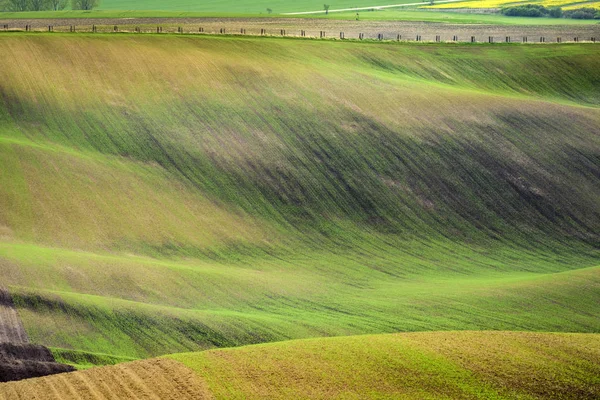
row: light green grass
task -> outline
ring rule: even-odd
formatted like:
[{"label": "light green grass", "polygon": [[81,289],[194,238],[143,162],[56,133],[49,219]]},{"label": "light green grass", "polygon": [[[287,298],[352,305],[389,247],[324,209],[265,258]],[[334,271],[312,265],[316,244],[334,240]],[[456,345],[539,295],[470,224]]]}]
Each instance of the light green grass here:
[{"label": "light green grass", "polygon": [[594,45],[502,46],[369,43],[254,38],[134,35],[3,34],[0,38],[0,82],[0,274],[11,289],[30,337],[36,342],[59,348],[138,359],[167,353],[308,337],[406,331],[479,329],[598,332],[600,189],[598,181],[600,55]]},{"label": "light green grass", "polygon": [[[245,1],[223,0],[216,0],[199,2],[188,0],[175,0],[167,3],[155,0],[103,0],[100,5],[99,9],[108,10],[164,10],[218,12],[253,14],[267,14],[267,8],[271,8],[273,12],[278,14],[288,12],[317,11],[323,9],[323,2],[316,0],[301,0],[297,1],[281,0],[255,0]],[[339,0],[329,3],[332,9],[337,9],[355,7],[367,7],[373,5],[390,5],[415,2],[410,0],[382,0],[375,3],[371,1],[361,0]]]},{"label": "light green grass", "polygon": [[117,357],[113,355],[86,352],[56,348],[51,348],[52,353],[58,363],[66,364],[74,366],[78,370],[85,370],[100,365],[116,365],[116,364],[134,361],[134,358],[121,357]]},{"label": "light green grass", "polygon": [[[123,18],[257,18],[267,18],[272,19],[281,18],[308,19],[341,20],[356,21],[356,12],[340,12],[327,15],[321,14],[295,15],[265,14],[252,14],[224,11],[219,12],[189,11],[135,10],[104,10],[78,11],[66,10],[54,12],[47,11],[37,12],[6,12],[0,13],[0,19],[79,19],[104,18],[108,19]],[[359,11],[359,21],[399,21],[459,24],[476,24],[530,26],[563,25],[580,25],[599,24],[594,20],[587,20],[543,18],[509,17],[499,14],[482,14],[436,11],[398,8],[373,11]]]},{"label": "light green grass", "polygon": [[[147,13],[152,16],[157,16],[167,13],[185,13],[189,16],[210,13],[217,14],[266,16],[292,12],[315,11],[323,10],[323,2],[316,0],[302,0],[298,1],[280,0],[267,0],[235,1],[231,0],[207,1],[200,2],[188,0],[177,0],[166,2],[154,0],[102,0],[98,8],[90,12],[75,11],[82,14],[95,14],[99,12],[116,12],[135,11],[137,16]],[[364,1],[339,0],[334,3],[330,3],[332,9],[339,9],[355,7],[368,7],[372,5],[389,5],[409,3],[415,2],[411,0],[383,0],[374,2]],[[271,9],[273,14],[267,13],[267,8]]]},{"label": "light green grass", "polygon": [[149,10],[95,10],[86,11],[76,10],[48,11],[10,12],[0,12],[0,19],[60,19],[64,18],[71,19],[75,18],[80,19],[105,18],[109,19],[118,18],[254,18],[282,18],[277,14],[248,14],[229,12],[209,12]]}]

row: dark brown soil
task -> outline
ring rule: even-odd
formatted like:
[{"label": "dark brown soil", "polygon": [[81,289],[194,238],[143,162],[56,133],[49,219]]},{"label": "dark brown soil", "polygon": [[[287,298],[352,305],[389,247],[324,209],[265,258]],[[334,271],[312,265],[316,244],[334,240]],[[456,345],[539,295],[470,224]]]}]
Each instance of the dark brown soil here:
[{"label": "dark brown soil", "polygon": [[54,362],[56,361],[49,349],[44,346],[29,344],[0,343],[0,362],[25,361]]},{"label": "dark brown soil", "polygon": [[24,360],[20,360],[7,363],[0,362],[0,382],[4,382],[17,381],[26,379],[46,376],[75,371],[74,367],[54,362],[43,362]]},{"label": "dark brown soil", "polygon": [[22,344],[0,343],[0,382],[7,382],[68,372],[75,371],[73,367],[57,363],[49,350],[43,346],[28,344]]}]

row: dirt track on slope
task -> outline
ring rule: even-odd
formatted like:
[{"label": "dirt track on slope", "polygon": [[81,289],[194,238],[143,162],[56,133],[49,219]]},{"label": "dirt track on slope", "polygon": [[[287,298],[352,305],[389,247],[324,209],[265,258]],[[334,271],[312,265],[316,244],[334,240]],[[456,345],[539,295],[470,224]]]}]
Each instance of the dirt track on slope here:
[{"label": "dirt track on slope", "polygon": [[0,343],[10,342],[11,343],[28,343],[28,337],[21,321],[19,317],[11,296],[7,289],[0,287]]},{"label": "dirt track on slope", "polygon": [[47,31],[50,25],[55,32],[68,32],[71,26],[75,26],[76,31],[91,31],[94,24],[99,32],[113,32],[116,25],[119,31],[134,31],[138,26],[141,32],[155,32],[159,25],[163,28],[163,33],[176,33],[181,26],[184,33],[199,33],[201,27],[204,33],[218,34],[223,28],[227,34],[240,34],[244,28],[246,35],[260,35],[263,28],[267,35],[280,36],[283,29],[286,36],[300,36],[303,30],[307,37],[319,37],[322,30],[328,38],[339,38],[342,31],[347,39],[357,39],[361,32],[365,39],[376,39],[380,33],[384,39],[394,40],[401,34],[401,40],[415,40],[418,34],[423,41],[434,41],[439,34],[441,41],[451,41],[455,35],[459,41],[469,41],[473,35],[477,41],[488,41],[491,35],[495,42],[505,41],[506,37],[510,37],[512,42],[520,42],[526,36],[529,42],[537,42],[544,36],[547,42],[554,42],[558,36],[564,41],[573,41],[576,37],[580,40],[588,40],[593,37],[600,42],[600,24],[539,26],[518,26],[449,24],[420,22],[384,21],[357,21],[287,18],[132,18],[130,19],[49,19],[15,20],[0,20],[0,27],[8,24],[9,30],[24,30],[26,25],[30,25],[33,31]]},{"label": "dirt track on slope", "polygon": [[155,359],[124,364],[108,367],[96,368],[84,371],[27,380],[19,382],[12,382],[0,385],[0,400],[37,400],[124,399],[194,400],[211,399],[212,396],[203,380],[195,373],[180,363],[172,360],[161,360]]},{"label": "dirt track on slope", "polygon": [[73,371],[74,367],[56,363],[52,353],[45,347],[28,343],[28,337],[16,309],[11,296],[7,289],[0,287],[0,382],[7,382]]}]

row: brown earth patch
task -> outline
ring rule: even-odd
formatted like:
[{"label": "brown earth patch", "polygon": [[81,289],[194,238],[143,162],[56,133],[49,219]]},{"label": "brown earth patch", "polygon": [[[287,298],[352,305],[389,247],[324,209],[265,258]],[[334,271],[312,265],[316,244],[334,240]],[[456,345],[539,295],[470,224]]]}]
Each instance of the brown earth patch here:
[{"label": "brown earth patch", "polygon": [[153,359],[108,367],[98,368],[66,374],[33,379],[19,382],[13,382],[0,385],[0,400],[7,400],[63,400],[94,399],[98,400],[111,399],[133,399],[190,400],[213,399],[205,383],[197,374],[177,361],[162,359]]},{"label": "brown earth patch", "polygon": [[480,42],[488,41],[490,36],[497,42],[504,41],[507,36],[513,41],[519,42],[527,35],[529,43],[539,41],[540,37],[545,37],[547,42],[555,41],[558,36],[564,41],[573,41],[576,36],[581,40],[588,40],[593,37],[600,39],[600,24],[582,25],[524,26],[510,26],[475,24],[452,24],[421,22],[389,21],[358,21],[286,18],[143,18],[119,19],[98,19],[38,19],[0,20],[0,26],[8,24],[10,30],[24,30],[26,25],[30,25],[32,30],[47,31],[49,25],[54,27],[54,32],[67,32],[73,24],[79,32],[90,31],[94,24],[99,32],[112,32],[115,25],[119,27],[119,31],[134,31],[137,26],[141,32],[156,32],[157,25],[163,27],[163,33],[176,33],[181,26],[184,33],[198,33],[201,27],[205,33],[218,34],[223,28],[227,34],[239,34],[243,28],[246,35],[260,35],[262,29],[266,30],[267,35],[279,36],[284,29],[286,36],[300,36],[301,29],[305,31],[307,37],[320,37],[319,31],[325,31],[328,38],[340,38],[340,32],[344,32],[346,39],[357,39],[359,33],[363,33],[365,39],[376,39],[380,33],[385,39],[394,40],[401,34],[401,39],[414,41],[419,34],[422,41],[434,41],[438,34],[441,41],[451,41],[457,35],[459,41],[469,41],[472,35]]},{"label": "brown earth patch", "polygon": [[56,363],[52,354],[46,347],[32,344],[22,344],[0,343],[0,382],[8,382],[61,373],[74,371],[75,369],[68,365]]}]

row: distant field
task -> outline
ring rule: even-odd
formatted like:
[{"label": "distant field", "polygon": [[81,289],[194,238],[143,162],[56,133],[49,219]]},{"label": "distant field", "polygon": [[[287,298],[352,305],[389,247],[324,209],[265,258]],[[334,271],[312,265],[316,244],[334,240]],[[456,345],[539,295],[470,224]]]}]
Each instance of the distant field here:
[{"label": "distant field", "polygon": [[[418,10],[412,9],[408,10],[402,9],[389,9],[370,12],[361,12],[359,17],[361,21],[417,21],[432,22],[452,24],[479,24],[502,25],[523,25],[527,26],[548,25],[579,25],[598,24],[598,20],[579,20],[573,19],[512,17],[508,17],[497,13],[469,13],[444,11],[443,8],[457,9],[455,8],[470,6],[467,2],[461,2],[459,3],[450,3],[445,7],[435,7],[424,6]],[[319,15],[311,16],[311,18],[338,19],[355,20],[357,14],[353,12],[342,12],[323,16]],[[572,7],[565,7],[566,10]]]},{"label": "distant field", "polygon": [[265,399],[395,398],[410,399],[564,399],[591,400],[600,397],[600,335],[572,334],[489,332],[433,332],[429,333],[366,336],[325,339],[315,339],[177,355],[166,358],[129,363],[63,375],[0,385],[0,400],[26,400],[42,398],[48,400],[111,399],[119,398],[136,399],[156,398],[165,399]]},{"label": "distant field", "polygon": [[366,43],[265,38],[135,35],[31,34],[0,34],[0,134],[0,276],[10,289],[31,341],[51,347],[60,360],[86,366],[171,353],[309,337],[428,330],[514,330],[596,332],[600,329],[599,185],[600,113],[600,54],[593,44],[514,46]]},{"label": "distant field", "polygon": [[[304,21],[309,21],[314,19],[335,21],[339,20],[356,21],[356,12],[338,12],[327,15],[323,14],[296,15],[262,14],[252,14],[229,12],[211,12],[144,10],[109,10],[75,11],[68,10],[53,12],[0,12],[0,20],[71,19],[124,19],[116,22],[120,25],[130,23],[125,19],[136,18],[156,19],[161,18],[177,19],[208,18],[220,18],[224,24],[229,24],[228,19],[245,19],[252,18],[271,19],[275,23],[283,18],[288,19],[293,18],[297,20],[297,26],[307,25]],[[546,18],[507,17],[500,14],[491,14],[451,12],[429,7],[418,9],[412,8],[408,9],[399,8],[373,11],[360,11],[359,16],[359,23],[363,21],[402,21],[429,22],[449,24],[476,24],[529,26],[550,25],[598,25],[598,20],[587,20]],[[460,2],[460,7],[471,5]],[[570,9],[577,6],[571,6],[564,9]]]},{"label": "distant field", "polygon": [[[273,14],[277,14],[293,12],[314,11],[324,10],[324,2],[317,0],[301,0],[297,1],[285,0],[246,0],[242,1],[226,0],[195,1],[191,0],[173,0],[169,1],[147,0],[101,0],[97,10],[109,10],[126,11],[130,10],[143,11],[193,12],[210,13],[269,15],[267,9],[271,9]],[[371,1],[361,0],[339,0],[329,3],[331,10],[356,7],[364,7],[415,3],[417,0],[375,0]]]}]

